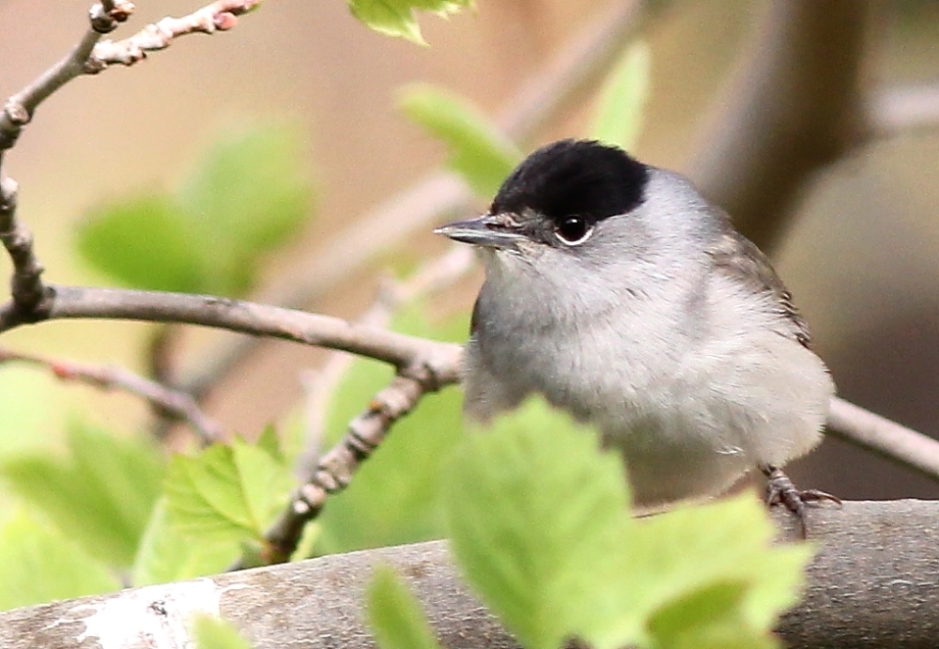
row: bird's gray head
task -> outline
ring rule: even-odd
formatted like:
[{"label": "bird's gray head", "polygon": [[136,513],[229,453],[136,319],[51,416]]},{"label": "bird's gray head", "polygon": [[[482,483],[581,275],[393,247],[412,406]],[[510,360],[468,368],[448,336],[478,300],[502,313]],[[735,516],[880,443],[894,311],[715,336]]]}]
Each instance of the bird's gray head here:
[{"label": "bird's gray head", "polygon": [[613,273],[624,279],[645,267],[666,270],[668,258],[686,257],[688,245],[711,219],[689,218],[689,212],[705,213],[711,210],[682,176],[645,165],[618,148],[592,141],[562,140],[538,149],[517,167],[504,182],[486,215],[440,227],[435,232],[482,248],[488,274],[535,275],[560,283],[583,282]]}]

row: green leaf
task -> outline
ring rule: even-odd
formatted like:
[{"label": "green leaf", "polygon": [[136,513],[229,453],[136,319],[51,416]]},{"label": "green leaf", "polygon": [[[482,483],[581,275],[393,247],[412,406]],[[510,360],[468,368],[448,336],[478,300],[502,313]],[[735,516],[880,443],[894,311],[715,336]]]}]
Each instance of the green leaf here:
[{"label": "green leaf", "polygon": [[[456,388],[448,388],[439,393],[425,396],[415,411],[397,422],[391,433],[371,459],[363,464],[349,487],[343,492],[332,497],[318,520],[321,527],[316,545],[317,555],[420,541],[444,536],[444,527],[439,504],[439,494],[445,459],[463,436],[461,394]],[[325,448],[336,442],[346,430],[348,424],[391,379],[392,371],[387,365],[365,359],[357,359],[341,381],[331,402],[327,419],[328,438],[324,443]],[[429,322],[423,305],[417,304],[401,313],[392,325],[395,330],[419,336],[443,340],[465,339],[468,324],[464,317],[440,327]]]},{"label": "green leaf", "polygon": [[652,639],[650,646],[663,649],[771,649],[780,645],[767,630],[759,631],[748,625],[740,616],[740,606],[746,591],[745,583],[715,583],[674,602],[655,613],[649,621],[649,629]]},{"label": "green leaf", "polygon": [[313,195],[309,171],[305,162],[302,131],[290,124],[276,124],[263,127],[230,129],[216,140],[176,192],[176,200],[192,223],[201,244],[211,251],[212,273],[219,285],[207,287],[214,293],[242,293],[254,280],[256,265],[262,254],[287,242],[310,215]]},{"label": "green leaf", "polygon": [[276,428],[274,425],[268,425],[263,430],[256,442],[256,446],[263,450],[278,463],[282,465],[286,465],[288,461]]},{"label": "green leaf", "polygon": [[431,12],[445,18],[466,8],[474,8],[474,0],[349,0],[350,10],[356,18],[377,32],[390,36],[403,38],[417,44],[426,45],[414,16],[414,10]]},{"label": "green leaf", "polygon": [[5,459],[45,449],[51,437],[63,429],[64,392],[50,373],[38,372],[31,367],[6,363],[0,365],[0,394],[3,400],[2,411],[0,418],[0,466]]},{"label": "green leaf", "polygon": [[650,48],[640,40],[627,49],[602,88],[598,99],[591,135],[594,139],[628,150],[635,148],[642,126],[644,108],[649,95],[651,61]]},{"label": "green leaf", "polygon": [[498,190],[503,181],[522,159],[522,154],[512,142],[474,106],[463,98],[428,84],[414,84],[404,88],[399,92],[398,106],[411,120],[445,143],[450,153],[449,166],[462,175],[478,195],[484,198],[491,198]]},{"label": "green leaf", "polygon": [[86,424],[73,423],[68,433],[66,457],[60,458],[48,455],[29,455],[0,462],[0,473],[23,498],[43,510],[67,536],[80,544],[90,554],[118,566],[127,566],[131,563],[159,492],[164,469],[160,450],[148,443],[119,437]]},{"label": "green leaf", "polygon": [[469,581],[524,646],[533,649],[557,649],[572,633],[579,632],[584,610],[596,605],[588,595],[595,575],[592,564],[600,553],[606,554],[610,536],[617,532],[628,508],[622,465],[613,455],[598,455],[596,436],[580,430],[541,401],[532,401],[511,416],[500,419],[492,432],[469,437],[449,467],[445,496],[453,550]]},{"label": "green leaf", "polygon": [[121,585],[104,565],[94,559],[53,527],[19,512],[10,517],[0,528],[0,611],[57,600],[116,591]]},{"label": "green leaf", "polygon": [[194,542],[193,538],[178,529],[168,511],[166,497],[157,502],[140,544],[133,568],[132,582],[135,587],[184,580],[223,572],[241,553],[241,546],[238,542],[213,539],[203,542]]},{"label": "green leaf", "polygon": [[265,531],[287,499],[292,480],[287,469],[262,448],[235,438],[230,445],[217,444],[192,457],[180,456],[174,457],[170,465],[165,486],[168,510],[174,524],[181,533],[208,542],[238,542],[250,539],[260,541]]},{"label": "green leaf", "polygon": [[368,590],[368,598],[367,607],[369,620],[373,634],[380,649],[441,649],[418,603],[406,587],[397,577],[393,569],[386,566],[379,566],[376,570]]},{"label": "green leaf", "polygon": [[245,127],[229,130],[213,143],[173,195],[152,195],[116,201],[91,213],[79,232],[78,250],[97,269],[128,285],[140,288],[186,292],[236,295],[244,293],[255,282],[258,264],[266,253],[286,243],[311,214],[313,193],[300,130],[284,123],[253,128]]},{"label": "green leaf", "polygon": [[193,619],[193,632],[196,649],[251,649],[252,645],[240,633],[232,624],[222,619],[200,614]]},{"label": "green leaf", "polygon": [[83,258],[96,269],[129,286],[142,289],[187,292],[199,292],[204,290],[206,282],[205,252],[204,243],[197,239],[195,230],[173,201],[162,195],[137,197],[116,201],[89,212],[78,230],[77,247]]},{"label": "green leaf", "polygon": [[699,507],[681,507],[662,515],[635,520],[629,517],[625,484],[618,457],[598,451],[597,435],[579,430],[561,414],[536,401],[497,422],[492,432],[467,439],[450,466],[445,494],[453,550],[468,579],[524,646],[534,649],[554,649],[573,636],[598,649],[614,649],[625,645],[645,647],[688,646],[772,646],[769,630],[780,612],[794,603],[811,550],[805,546],[772,546],[773,526],[762,504],[748,494]]}]

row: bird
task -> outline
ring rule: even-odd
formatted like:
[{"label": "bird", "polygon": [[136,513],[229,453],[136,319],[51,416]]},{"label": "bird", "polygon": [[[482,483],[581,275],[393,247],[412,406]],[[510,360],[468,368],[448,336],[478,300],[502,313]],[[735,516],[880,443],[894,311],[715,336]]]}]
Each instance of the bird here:
[{"label": "bird", "polygon": [[485,215],[440,226],[435,232],[479,249],[486,276],[475,303],[463,361],[464,411],[470,419],[485,423],[535,394],[598,430],[603,446],[622,455],[635,506],[650,511],[721,494],[754,468],[767,476],[766,502],[784,506],[797,516],[805,536],[806,503],[839,499],[820,490],[798,490],[781,468],[819,444],[835,385],[825,364],[812,349],[808,326],[793,303],[792,296],[760,249],[736,230],[726,212],[709,203],[685,176],[640,162],[619,147],[591,140],[565,139],[541,147],[526,158],[505,179]]}]

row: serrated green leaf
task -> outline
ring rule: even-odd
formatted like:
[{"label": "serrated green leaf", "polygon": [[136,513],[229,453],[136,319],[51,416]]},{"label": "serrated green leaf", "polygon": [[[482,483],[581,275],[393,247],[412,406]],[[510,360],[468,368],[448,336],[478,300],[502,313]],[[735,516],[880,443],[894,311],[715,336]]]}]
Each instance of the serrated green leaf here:
[{"label": "serrated green leaf", "polygon": [[774,527],[763,505],[748,493],[695,507],[682,507],[665,514],[636,521],[629,529],[628,549],[621,552],[622,568],[642,592],[637,599],[635,591],[612,595],[623,606],[644,617],[695,591],[717,584],[735,582],[746,584],[747,590],[741,599],[739,616],[757,630],[767,630],[779,613],[796,602],[798,590],[803,580],[802,570],[812,556],[812,548],[807,545],[772,546]]},{"label": "serrated green leaf", "polygon": [[142,289],[187,292],[199,292],[204,290],[206,280],[205,249],[196,236],[196,231],[174,202],[165,195],[137,197],[115,201],[89,212],[78,229],[77,248],[82,257],[96,269],[129,286]]},{"label": "serrated green leaf", "polygon": [[441,649],[418,603],[404,584],[400,581],[392,568],[380,565],[376,570],[368,589],[367,611],[372,632],[380,649]]},{"label": "serrated green leaf", "polygon": [[522,158],[522,153],[505,135],[474,106],[464,98],[428,84],[415,84],[403,88],[399,94],[397,105],[411,120],[445,143],[450,154],[448,165],[464,177],[477,195],[487,199],[492,197],[505,179]]},{"label": "serrated green leaf", "polygon": [[222,572],[241,554],[241,546],[238,542],[213,540],[195,543],[192,537],[182,532],[175,526],[167,508],[166,497],[157,502],[144,534],[133,566],[132,583],[136,587],[184,580]]},{"label": "serrated green leaf", "polygon": [[493,431],[468,438],[449,466],[445,495],[453,551],[470,582],[524,646],[534,649],[555,649],[580,629],[582,609],[596,604],[589,599],[589,580],[596,577],[591,564],[601,552],[605,554],[628,509],[622,465],[613,455],[599,456],[597,436],[578,429],[572,422],[540,401],[531,401],[513,415],[500,419]]},{"label": "serrated green leaf", "polygon": [[[321,527],[316,545],[316,554],[326,554],[426,540],[443,536],[444,527],[438,500],[445,459],[463,436],[461,397],[459,390],[448,388],[439,393],[425,396],[415,411],[399,421],[375,455],[362,465],[351,484],[345,491],[332,497],[318,520]],[[365,359],[356,359],[336,390],[328,414],[326,447],[337,441],[345,431],[349,421],[363,409],[374,395],[390,381],[393,372],[386,365]],[[394,330],[439,340],[464,339],[469,326],[464,317],[443,326],[430,324],[423,305],[416,304],[399,314],[392,325]]]},{"label": "serrated green leaf", "polygon": [[649,95],[651,56],[649,47],[640,40],[628,48],[610,74],[599,95],[591,135],[594,139],[628,150],[635,148],[642,126],[644,108]]},{"label": "serrated green leaf", "polygon": [[[772,646],[768,632],[779,613],[795,601],[803,568],[812,553],[808,546],[771,546],[773,528],[764,507],[749,494],[698,507],[682,507],[660,516],[631,520],[618,458],[598,451],[596,436],[576,429],[566,418],[538,401],[497,422],[492,432],[468,440],[454,457],[446,485],[446,503],[453,551],[471,584],[527,648],[554,649],[573,636],[598,649],[671,646],[668,639],[704,646]],[[663,635],[662,620],[688,621],[680,637]],[[720,610],[707,609],[703,592],[724,596]]]},{"label": "serrated green leaf", "polygon": [[62,458],[47,455],[29,455],[0,462],[0,473],[23,498],[43,510],[63,532],[80,544],[89,553],[118,566],[130,566],[159,491],[164,469],[160,450],[149,444],[119,437],[82,423],[73,423],[69,429],[66,456]]},{"label": "serrated green leaf", "polygon": [[184,534],[213,542],[238,542],[251,539],[260,541],[266,529],[286,500],[292,481],[287,469],[264,450],[236,438],[230,445],[217,444],[192,457],[178,456],[171,461],[165,485],[168,509],[174,525]]},{"label": "serrated green leaf", "polygon": [[421,34],[419,26],[414,15],[415,10],[428,11],[444,18],[465,8],[474,8],[474,0],[349,0],[349,7],[354,16],[373,30],[389,36],[400,37],[420,45],[427,45]]},{"label": "serrated green leaf", "polygon": [[252,646],[231,623],[221,619],[205,615],[196,615],[193,621],[193,632],[196,649],[251,649]]},{"label": "serrated green leaf", "polygon": [[19,511],[0,526],[0,611],[57,600],[103,593],[119,590],[120,584],[104,565],[92,557],[50,525],[38,521]]}]

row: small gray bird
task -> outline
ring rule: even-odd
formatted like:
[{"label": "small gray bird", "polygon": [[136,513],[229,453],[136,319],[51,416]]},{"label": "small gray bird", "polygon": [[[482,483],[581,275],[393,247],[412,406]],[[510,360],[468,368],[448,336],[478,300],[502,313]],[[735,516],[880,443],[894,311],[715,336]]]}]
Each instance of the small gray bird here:
[{"label": "small gray bird", "polygon": [[767,502],[785,504],[804,523],[805,501],[837,498],[819,491],[798,491],[779,467],[811,450],[820,440],[834,386],[827,368],[809,346],[809,331],[764,253],[734,229],[726,213],[707,203],[687,179],[675,173],[642,164],[620,149],[591,141],[564,140],[543,147],[527,158],[505,181],[485,216],[440,227],[435,232],[480,248],[487,275],[475,305],[465,359],[465,411],[482,422],[537,392],[553,405],[598,428],[606,445],[623,453],[637,506],[653,509],[677,501],[719,494],[755,466],[768,477]]}]

